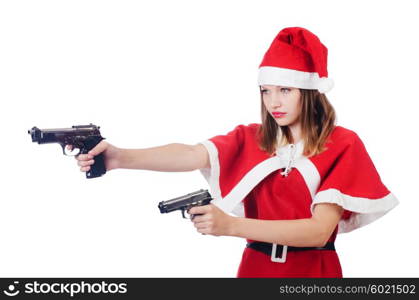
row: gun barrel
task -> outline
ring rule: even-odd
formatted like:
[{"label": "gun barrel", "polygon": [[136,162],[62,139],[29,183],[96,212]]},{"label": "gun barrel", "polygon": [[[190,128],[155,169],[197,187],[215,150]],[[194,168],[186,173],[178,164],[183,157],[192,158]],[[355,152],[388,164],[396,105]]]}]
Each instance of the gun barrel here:
[{"label": "gun barrel", "polygon": [[183,196],[177,197],[173,199],[165,201],[164,202],[169,205],[177,202],[181,202],[181,201],[185,200],[198,196],[205,194],[206,192],[205,190],[201,189],[201,190],[191,193],[188,194]]},{"label": "gun barrel", "polygon": [[33,129],[28,130],[28,134],[30,134],[32,139],[32,142],[37,142],[41,137],[41,130],[39,128],[35,127],[31,128]]},{"label": "gun barrel", "polygon": [[159,202],[158,207],[161,213],[166,213],[181,209],[187,209],[190,207],[197,205],[204,205],[209,203],[212,199],[212,198],[208,191],[202,189],[192,193],[172,199],[165,201]]},{"label": "gun barrel", "polygon": [[40,144],[51,143],[55,143],[63,141],[64,137],[74,136],[78,135],[82,136],[85,135],[89,136],[90,135],[100,135],[100,130],[99,132],[100,127],[92,124],[88,125],[81,125],[73,126],[70,128],[64,128],[44,129],[40,129],[36,126],[29,130],[28,129],[28,134],[31,134],[32,142],[36,142]]}]

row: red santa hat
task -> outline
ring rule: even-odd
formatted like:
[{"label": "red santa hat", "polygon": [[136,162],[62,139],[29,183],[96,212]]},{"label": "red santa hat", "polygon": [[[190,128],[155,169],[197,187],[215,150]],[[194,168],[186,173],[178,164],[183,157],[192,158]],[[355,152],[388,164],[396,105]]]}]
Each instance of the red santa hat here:
[{"label": "red santa hat", "polygon": [[334,84],[332,79],[328,78],[327,65],[327,57],[328,51],[316,35],[304,28],[298,27],[289,27],[281,30],[273,41],[265,54],[259,67],[258,82],[259,85],[276,85],[293,87],[307,89],[316,89],[322,93],[328,92],[333,88]]}]

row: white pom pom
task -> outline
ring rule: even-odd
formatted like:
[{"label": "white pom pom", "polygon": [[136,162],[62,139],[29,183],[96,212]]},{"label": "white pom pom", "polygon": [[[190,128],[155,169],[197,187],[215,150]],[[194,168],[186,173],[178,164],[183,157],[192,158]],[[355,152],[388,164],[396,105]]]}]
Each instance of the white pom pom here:
[{"label": "white pom pom", "polygon": [[334,82],[331,78],[323,77],[319,79],[317,86],[318,91],[321,93],[325,93],[331,90],[334,86]]}]

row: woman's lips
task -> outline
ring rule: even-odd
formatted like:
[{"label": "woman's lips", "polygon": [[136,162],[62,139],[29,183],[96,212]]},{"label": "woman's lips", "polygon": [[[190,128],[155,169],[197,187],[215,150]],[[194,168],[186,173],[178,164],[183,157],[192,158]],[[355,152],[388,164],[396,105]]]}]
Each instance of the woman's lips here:
[{"label": "woman's lips", "polygon": [[276,112],[272,112],[272,114],[274,117],[275,118],[280,118],[284,117],[287,113]]}]

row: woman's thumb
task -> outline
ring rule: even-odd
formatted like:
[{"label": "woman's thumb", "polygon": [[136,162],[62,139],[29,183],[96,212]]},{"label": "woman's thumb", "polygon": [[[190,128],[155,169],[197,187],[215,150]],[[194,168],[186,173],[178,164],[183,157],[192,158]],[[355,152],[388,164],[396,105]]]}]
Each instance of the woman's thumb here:
[{"label": "woman's thumb", "polygon": [[105,150],[107,150],[106,149],[108,145],[106,141],[102,140],[101,142],[96,145],[93,149],[88,152],[88,154],[95,156],[99,154]]}]

